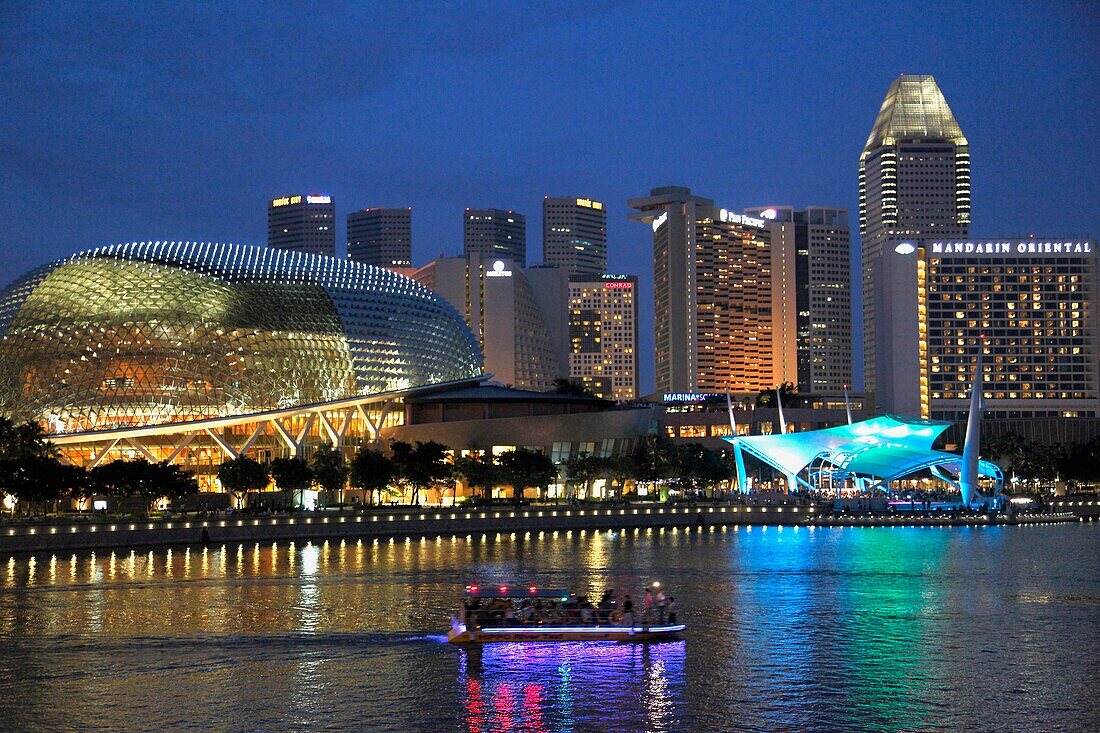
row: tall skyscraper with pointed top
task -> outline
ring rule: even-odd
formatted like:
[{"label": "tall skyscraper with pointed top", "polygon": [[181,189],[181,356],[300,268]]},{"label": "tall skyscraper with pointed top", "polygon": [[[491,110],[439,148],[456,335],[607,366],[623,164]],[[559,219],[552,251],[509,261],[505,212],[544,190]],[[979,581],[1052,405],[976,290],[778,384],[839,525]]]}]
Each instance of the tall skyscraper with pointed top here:
[{"label": "tall skyscraper with pointed top", "polygon": [[876,324],[872,269],[876,259],[885,250],[907,242],[915,244],[930,240],[959,239],[969,237],[970,207],[970,158],[968,142],[934,78],[928,75],[902,75],[891,83],[860,158],[859,167],[859,206],[862,259],[861,265],[863,302],[864,386],[867,391],[875,391]]}]

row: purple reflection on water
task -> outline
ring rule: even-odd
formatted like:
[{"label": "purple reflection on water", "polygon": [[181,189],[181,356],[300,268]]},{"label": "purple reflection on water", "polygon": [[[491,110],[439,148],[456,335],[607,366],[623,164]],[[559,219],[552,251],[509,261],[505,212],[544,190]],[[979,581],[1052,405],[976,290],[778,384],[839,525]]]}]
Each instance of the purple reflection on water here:
[{"label": "purple reflection on water", "polygon": [[610,721],[613,729],[619,724],[625,729],[669,730],[675,727],[677,712],[676,699],[681,699],[684,683],[685,641],[629,645],[615,642],[503,643],[458,649],[458,686],[465,711],[465,729],[471,733],[487,731],[521,731],[570,730],[586,721],[600,721],[609,709],[617,711],[618,721]]}]

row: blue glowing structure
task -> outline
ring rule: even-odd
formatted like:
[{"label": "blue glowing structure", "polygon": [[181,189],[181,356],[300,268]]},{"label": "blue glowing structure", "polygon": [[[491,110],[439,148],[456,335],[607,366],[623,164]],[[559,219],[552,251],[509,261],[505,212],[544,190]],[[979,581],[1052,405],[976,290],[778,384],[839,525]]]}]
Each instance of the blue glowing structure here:
[{"label": "blue glowing structure", "polygon": [[[738,466],[738,479],[742,492],[748,491],[743,466],[743,454],[747,453],[794,479],[797,486],[811,490],[828,490],[844,486],[849,481],[854,483],[869,482],[872,488],[885,488],[890,482],[927,470],[942,480],[958,488],[963,471],[963,459],[960,455],[932,449],[932,444],[951,423],[886,415],[855,423],[820,430],[778,435],[734,436],[724,438],[733,446]],[[999,467],[989,461],[977,461],[977,474],[994,479],[997,493],[1003,487],[1003,475]]]}]

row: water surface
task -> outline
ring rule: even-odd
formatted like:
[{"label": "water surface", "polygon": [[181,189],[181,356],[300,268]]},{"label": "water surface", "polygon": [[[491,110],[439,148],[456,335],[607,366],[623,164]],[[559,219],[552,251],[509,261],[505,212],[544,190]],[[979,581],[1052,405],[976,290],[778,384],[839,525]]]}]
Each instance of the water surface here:
[{"label": "water surface", "polygon": [[[950,730],[1084,730],[1100,728],[1100,525],[983,528],[766,528],[568,533],[482,538],[278,544],[12,558],[0,564],[0,722],[8,730],[245,731],[290,730],[469,731]],[[646,645],[586,644],[500,645],[468,652],[445,644],[443,634],[464,582],[532,582],[597,594],[607,585],[635,595],[657,578],[675,595],[690,629],[680,642]]]}]

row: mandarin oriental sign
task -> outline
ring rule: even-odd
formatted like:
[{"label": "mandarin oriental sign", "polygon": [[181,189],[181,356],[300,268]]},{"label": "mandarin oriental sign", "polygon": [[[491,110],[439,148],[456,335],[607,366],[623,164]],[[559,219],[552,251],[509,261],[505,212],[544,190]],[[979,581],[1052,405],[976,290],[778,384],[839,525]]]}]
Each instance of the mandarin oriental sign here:
[{"label": "mandarin oriental sign", "polygon": [[1085,255],[1094,253],[1093,242],[1088,240],[1071,241],[1028,240],[1022,241],[1000,240],[985,240],[981,241],[937,241],[930,244],[930,253],[934,255],[1021,255],[1036,254],[1053,255]]}]

